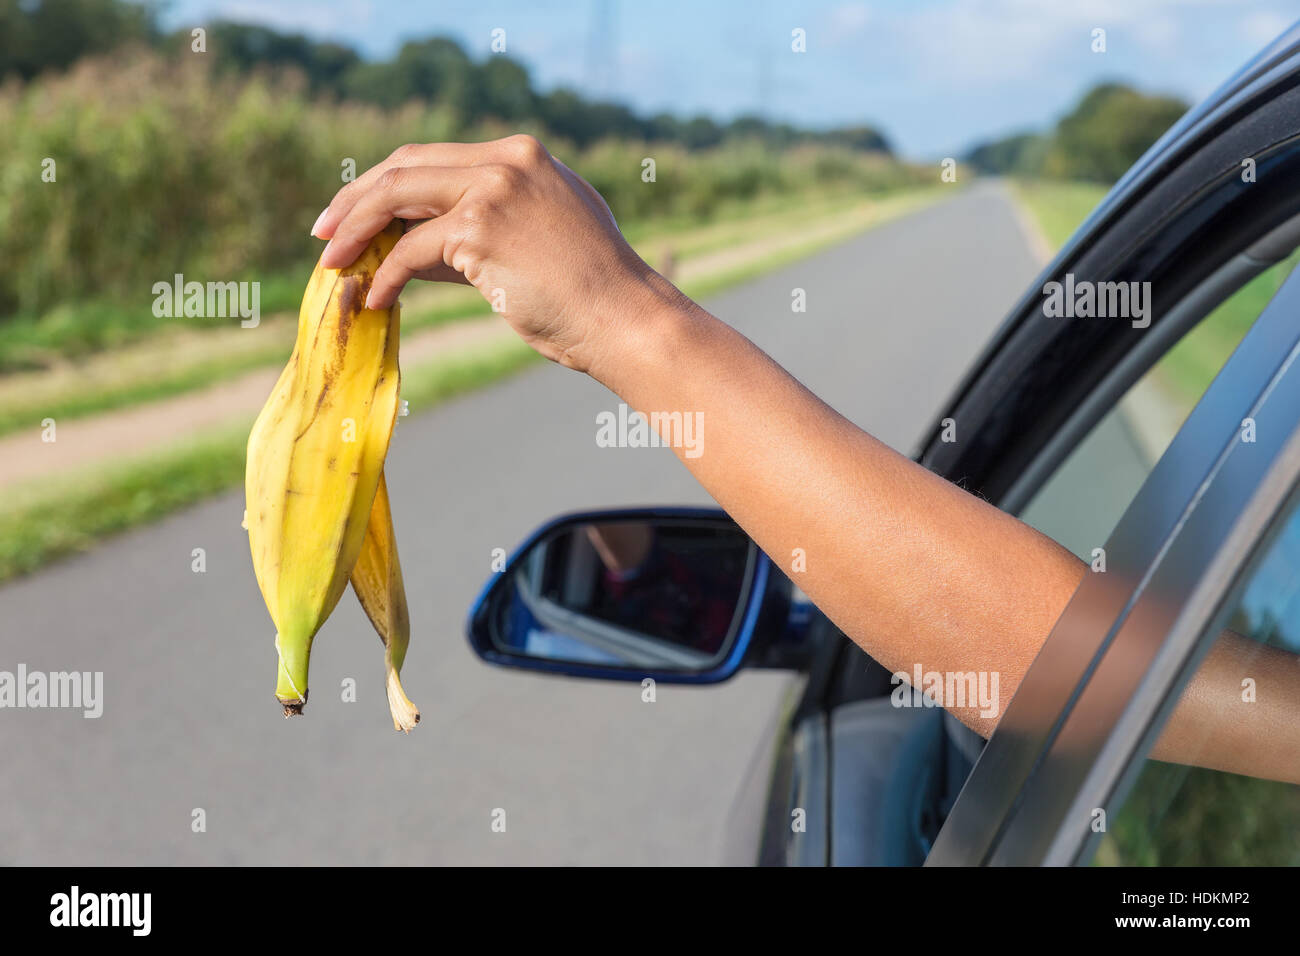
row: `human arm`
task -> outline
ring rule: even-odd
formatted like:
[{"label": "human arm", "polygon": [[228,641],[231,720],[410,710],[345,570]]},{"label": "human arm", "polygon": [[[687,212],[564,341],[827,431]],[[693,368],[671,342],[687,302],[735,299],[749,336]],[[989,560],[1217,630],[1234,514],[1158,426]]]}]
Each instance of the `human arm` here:
[{"label": "human arm", "polygon": [[[840,629],[889,670],[997,673],[1001,705],[991,717],[972,706],[951,708],[971,728],[988,735],[1086,572],[1085,565],[1051,539],[891,450],[824,404],[749,340],[691,301],[634,254],[595,191],[526,136],[487,144],[434,144],[406,149],[341,191],[318,223],[317,235],[332,237],[326,265],[344,265],[393,217],[425,221],[407,234],[381,268],[370,293],[373,306],[388,305],[409,278],[468,280],[491,300],[504,302],[503,316],[540,354],[598,379],[636,410],[698,415],[704,426],[699,456],[675,448],[684,465],[763,550],[788,571],[796,548],[805,556],[797,583]],[[1290,779],[1300,778],[1300,757],[1278,754],[1300,754],[1300,721],[1259,709],[1228,717],[1226,696],[1238,693],[1240,660],[1230,653],[1196,675],[1155,751],[1159,758]]]}]

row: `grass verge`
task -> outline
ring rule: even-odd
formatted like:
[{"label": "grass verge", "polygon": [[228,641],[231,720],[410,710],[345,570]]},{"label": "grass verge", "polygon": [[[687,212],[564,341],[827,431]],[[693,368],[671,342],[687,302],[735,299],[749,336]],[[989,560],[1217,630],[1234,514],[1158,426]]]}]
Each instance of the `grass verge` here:
[{"label": "grass verge", "polygon": [[[292,348],[297,321],[291,313],[266,318],[258,329],[172,330],[158,341],[135,343],[115,355],[105,354],[90,359],[84,364],[46,373],[23,373],[0,379],[0,436],[26,428],[36,428],[46,416],[60,421],[115,410],[196,390],[259,368],[282,364]],[[443,287],[426,291],[431,294],[409,296],[413,306],[404,308],[403,330],[406,334],[490,311],[487,303],[474,290],[461,287]]]},{"label": "grass verge", "polygon": [[1091,183],[1057,182],[1042,180],[1019,180],[1013,182],[1013,191],[1016,197],[1035,219],[1054,252],[1060,249],[1106,195],[1107,187]]},{"label": "grass verge", "polygon": [[[56,558],[87,549],[103,537],[156,519],[237,486],[243,481],[246,445],[251,417],[129,461],[53,482],[44,479],[13,490],[0,506],[0,581],[30,572]],[[421,365],[403,373],[402,396],[415,412],[516,372],[540,357],[520,341],[509,341],[502,345],[483,348]]]},{"label": "grass verge", "polygon": [[1156,366],[1154,371],[1163,389],[1173,398],[1185,404],[1189,409],[1203,394],[1247,332],[1300,259],[1294,254],[1287,259],[1268,268],[1239,288],[1171,348]]}]

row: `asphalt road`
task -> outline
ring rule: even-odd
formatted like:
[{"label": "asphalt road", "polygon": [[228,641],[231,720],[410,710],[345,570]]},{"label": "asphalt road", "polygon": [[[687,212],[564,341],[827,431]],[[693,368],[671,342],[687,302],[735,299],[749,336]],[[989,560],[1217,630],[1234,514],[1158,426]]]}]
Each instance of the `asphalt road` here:
[{"label": "asphalt road", "polygon": [[[284,720],[274,699],[273,628],[254,583],[242,522],[242,491],[221,497],[0,589],[0,670],[103,671],[104,715],[94,720],[68,710],[0,710],[0,862],[11,864],[138,864],[717,863],[738,789],[789,677],[773,672],[747,673],[722,686],[660,689],[655,704],[641,703],[639,685],[547,678],[489,667],[472,656],[462,634],[464,616],[488,573],[492,548],[511,548],[539,522],[560,511],[597,506],[709,502],[667,449],[600,449],[595,442],[597,411],[617,408],[618,400],[597,384],[554,366],[539,368],[399,424],[387,467],[415,633],[403,680],[425,719],[409,738],[393,732],[383,696],[381,646],[349,593],[314,643],[311,702],[300,720]],[[910,450],[966,366],[1037,270],[1005,196],[986,184],[707,302],[845,415],[901,450]],[[359,701],[343,703],[339,689],[348,676],[357,679]],[[795,287],[806,289],[808,312],[791,313]],[[190,570],[194,548],[206,550],[206,573]],[[507,811],[504,834],[490,827],[495,808]],[[206,832],[192,832],[195,808],[204,810]]]}]

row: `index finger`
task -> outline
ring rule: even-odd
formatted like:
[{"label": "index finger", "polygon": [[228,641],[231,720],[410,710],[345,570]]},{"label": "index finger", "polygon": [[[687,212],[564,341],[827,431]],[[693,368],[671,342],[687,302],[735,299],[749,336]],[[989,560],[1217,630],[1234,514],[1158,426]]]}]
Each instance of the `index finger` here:
[{"label": "index finger", "polygon": [[375,180],[372,188],[359,197],[345,217],[339,222],[320,260],[325,268],[342,268],[353,262],[373,237],[394,219],[421,220],[433,219],[444,214],[458,202],[475,179],[482,175],[482,170],[471,167],[391,167]]},{"label": "index finger", "polygon": [[332,238],[336,229],[362,195],[372,189],[383,174],[390,168],[416,166],[473,166],[491,160],[494,143],[432,143],[428,144],[407,144],[395,150],[384,160],[367,170],[356,179],[340,188],[324,211],[320,215],[311,229],[311,236],[323,239]]}]

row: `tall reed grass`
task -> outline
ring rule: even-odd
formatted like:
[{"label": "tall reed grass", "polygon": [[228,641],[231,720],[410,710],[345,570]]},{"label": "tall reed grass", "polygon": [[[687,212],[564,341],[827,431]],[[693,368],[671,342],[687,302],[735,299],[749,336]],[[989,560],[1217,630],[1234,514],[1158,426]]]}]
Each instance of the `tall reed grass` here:
[{"label": "tall reed grass", "polygon": [[[310,98],[299,75],[261,73],[240,77],[215,75],[198,56],[174,60],[141,50],[78,63],[67,73],[0,87],[0,290],[0,323],[27,323],[48,333],[96,309],[113,311],[123,304],[144,314],[153,301],[152,286],[179,273],[199,281],[259,280],[273,287],[286,270],[313,259],[318,246],[306,233],[312,220],[342,183],[345,162],[361,172],[405,142],[490,139],[513,131],[497,123],[464,127],[450,110],[414,103],[394,110]],[[605,140],[580,153],[537,128],[529,128],[600,190],[623,225],[665,216],[707,218],[723,203],[769,194],[832,188],[877,192],[934,178],[885,156],[809,146],[775,154],[752,142],[734,142],[700,153],[665,144]],[[655,160],[655,182],[643,181],[645,158]],[[42,180],[47,160],[53,161],[54,182]]]}]

